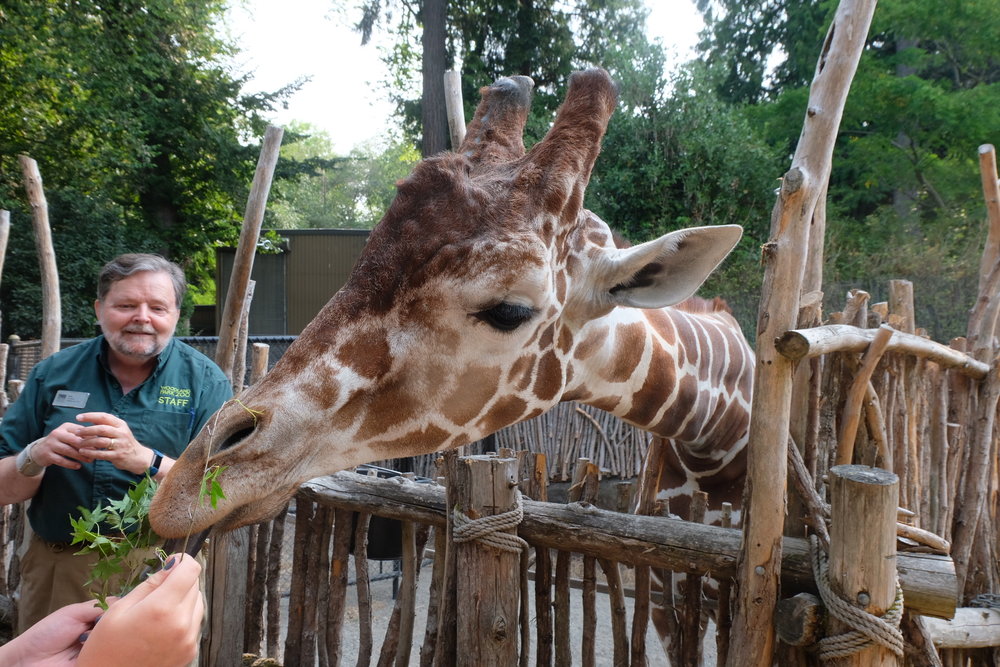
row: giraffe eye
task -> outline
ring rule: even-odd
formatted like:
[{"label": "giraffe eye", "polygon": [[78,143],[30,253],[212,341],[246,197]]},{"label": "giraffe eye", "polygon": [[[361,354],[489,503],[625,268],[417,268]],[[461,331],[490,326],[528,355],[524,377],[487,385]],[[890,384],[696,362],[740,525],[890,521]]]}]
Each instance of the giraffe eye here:
[{"label": "giraffe eye", "polygon": [[499,331],[506,332],[515,330],[531,318],[535,311],[528,306],[518,305],[502,302],[496,305],[473,314],[474,317],[484,322]]}]

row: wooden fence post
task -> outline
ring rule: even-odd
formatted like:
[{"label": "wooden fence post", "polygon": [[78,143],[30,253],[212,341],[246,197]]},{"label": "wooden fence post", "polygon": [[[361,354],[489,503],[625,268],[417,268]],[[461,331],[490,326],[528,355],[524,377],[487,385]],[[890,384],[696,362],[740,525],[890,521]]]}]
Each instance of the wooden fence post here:
[{"label": "wooden fence post", "polygon": [[[830,530],[829,583],[831,592],[852,607],[860,607],[873,616],[882,617],[897,601],[896,516],[899,492],[899,477],[889,471],[857,465],[839,465],[830,469],[829,482],[832,517]],[[887,667],[901,664],[893,650],[881,644],[872,644],[847,656],[834,659],[825,663],[832,666]],[[853,626],[840,618],[825,596],[828,612],[827,641],[834,635],[850,631]],[[895,626],[902,614],[901,592]],[[898,637],[900,652],[902,648],[902,638]]]},{"label": "wooden fence post", "polygon": [[516,540],[516,525],[520,520],[514,516],[521,507],[517,486],[517,459],[483,456],[471,456],[459,459],[454,480],[456,499],[454,536],[457,565],[457,622],[456,635],[463,644],[457,651],[456,664],[480,667],[493,666],[512,666],[518,663],[519,568],[521,549],[510,544],[499,546],[482,541],[495,539],[508,544]]},{"label": "wooden fence post", "polygon": [[23,174],[28,198],[31,208],[39,262],[42,293],[42,328],[40,361],[60,350],[61,326],[61,300],[57,264],[53,244],[46,200],[41,176],[36,160],[22,154],[19,159]]},{"label": "wooden fence post", "polygon": [[824,191],[831,167],[832,153],[848,92],[865,43],[876,0],[841,0],[828,32],[812,84],[802,133],[773,211],[770,239],[763,249],[765,275],[758,317],[757,361],[748,450],[747,491],[748,504],[743,516],[745,538],[738,569],[739,594],[736,606],[728,664],[732,667],[771,667],[775,645],[774,614],[779,589],[786,482],[786,448],[788,439],[794,365],[777,353],[773,342],[796,324],[810,235],[824,233],[821,221],[812,219],[817,200]]}]

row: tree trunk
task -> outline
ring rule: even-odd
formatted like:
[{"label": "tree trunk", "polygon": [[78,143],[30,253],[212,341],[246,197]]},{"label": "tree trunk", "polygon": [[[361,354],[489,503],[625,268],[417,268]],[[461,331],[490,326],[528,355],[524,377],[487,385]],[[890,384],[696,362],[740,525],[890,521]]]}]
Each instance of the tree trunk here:
[{"label": "tree trunk", "polygon": [[422,44],[423,50],[422,69],[423,81],[422,104],[422,157],[428,157],[447,149],[449,136],[447,120],[444,85],[444,75],[446,68],[445,31],[447,0],[423,0],[423,25]]}]

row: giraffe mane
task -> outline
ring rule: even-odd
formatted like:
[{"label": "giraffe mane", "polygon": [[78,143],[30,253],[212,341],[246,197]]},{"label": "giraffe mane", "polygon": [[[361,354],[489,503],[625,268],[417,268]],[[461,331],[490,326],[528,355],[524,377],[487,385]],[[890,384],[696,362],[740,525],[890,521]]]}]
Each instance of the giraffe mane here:
[{"label": "giraffe mane", "polygon": [[702,314],[723,312],[732,315],[732,309],[724,299],[720,297],[715,297],[711,299],[707,299],[697,296],[693,296],[673,306],[673,307],[682,311],[695,314]]}]

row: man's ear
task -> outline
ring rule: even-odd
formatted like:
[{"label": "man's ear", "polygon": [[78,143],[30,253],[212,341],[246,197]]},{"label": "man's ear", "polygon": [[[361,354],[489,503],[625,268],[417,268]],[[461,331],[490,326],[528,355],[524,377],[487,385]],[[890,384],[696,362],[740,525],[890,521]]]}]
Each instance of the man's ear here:
[{"label": "man's ear", "polygon": [[682,229],[634,247],[610,251],[609,261],[602,262],[597,284],[593,285],[597,293],[603,292],[611,304],[644,308],[660,308],[678,303],[693,295],[712,272],[737,244],[742,235],[742,227],[735,225],[721,225]]}]

